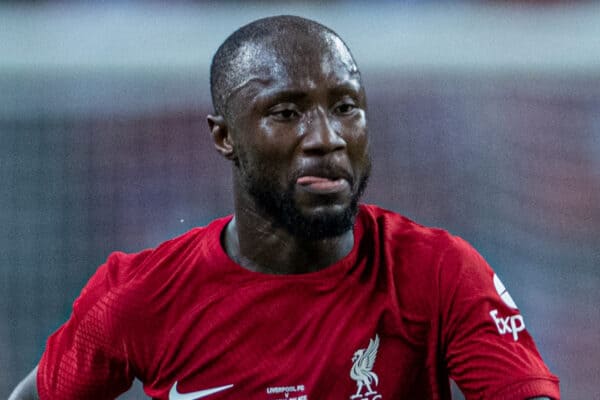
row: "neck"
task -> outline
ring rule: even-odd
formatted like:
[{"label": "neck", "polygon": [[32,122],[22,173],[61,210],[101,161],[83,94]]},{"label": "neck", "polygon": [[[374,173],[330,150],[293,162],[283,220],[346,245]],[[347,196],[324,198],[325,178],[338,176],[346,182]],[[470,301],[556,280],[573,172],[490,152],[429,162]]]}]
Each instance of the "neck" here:
[{"label": "neck", "polygon": [[253,271],[274,274],[297,274],[318,271],[340,260],[351,251],[354,243],[354,237],[352,229],[339,236],[318,240],[309,240],[292,235],[283,228],[275,227],[272,221],[253,208],[236,208],[235,216],[226,228],[222,241],[225,251],[235,262],[248,269]]}]

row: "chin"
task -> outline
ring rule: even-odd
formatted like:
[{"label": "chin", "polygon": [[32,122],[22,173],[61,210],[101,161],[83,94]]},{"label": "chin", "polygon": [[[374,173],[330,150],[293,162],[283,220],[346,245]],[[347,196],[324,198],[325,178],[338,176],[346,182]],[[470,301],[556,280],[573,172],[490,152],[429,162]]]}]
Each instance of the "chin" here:
[{"label": "chin", "polygon": [[245,185],[256,206],[270,219],[275,227],[288,231],[293,236],[309,241],[313,241],[337,237],[342,235],[353,229],[355,218],[358,211],[358,201],[365,187],[368,175],[363,178],[357,190],[345,193],[338,193],[320,194],[300,192],[296,189],[295,183],[291,183],[287,190],[281,190],[271,181],[263,179],[254,174],[247,174]]},{"label": "chin", "polygon": [[328,205],[322,205],[303,208],[295,206],[293,210],[287,209],[284,215],[280,215],[279,219],[283,227],[295,236],[310,240],[320,240],[340,236],[346,233],[353,228],[355,219],[358,209],[357,202],[351,202],[350,204],[342,205],[338,204]]},{"label": "chin", "polygon": [[323,219],[334,218],[339,217],[347,213],[352,204],[346,203],[342,204],[336,203],[334,204],[328,204],[306,205],[303,206],[299,205],[296,206],[299,213],[303,215],[306,219]]}]

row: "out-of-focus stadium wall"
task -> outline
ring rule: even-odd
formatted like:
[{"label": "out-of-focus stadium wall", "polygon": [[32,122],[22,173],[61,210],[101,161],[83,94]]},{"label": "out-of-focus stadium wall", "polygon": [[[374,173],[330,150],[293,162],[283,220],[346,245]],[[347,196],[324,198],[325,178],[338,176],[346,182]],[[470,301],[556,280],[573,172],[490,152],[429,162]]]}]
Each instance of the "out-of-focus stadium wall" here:
[{"label": "out-of-focus stadium wall", "polygon": [[[316,18],[339,32],[348,42],[362,68],[369,99],[369,119],[375,166],[366,200],[391,208],[423,223],[444,227],[473,243],[501,276],[519,305],[547,363],[561,379],[564,399],[588,399],[600,394],[600,308],[600,110],[600,7],[588,3],[577,6],[457,5],[452,7],[431,3],[419,5],[381,3],[375,8],[352,2],[335,2],[327,6],[300,4],[284,8],[245,2],[226,7],[205,4],[168,6],[135,4],[100,6],[67,3],[0,7],[0,358],[0,398],[39,360],[47,336],[69,316],[71,303],[95,269],[112,250],[134,251],[150,246],[231,211],[229,165],[214,153],[204,119],[210,108],[207,76],[209,59],[221,41],[239,25],[261,16],[290,13]],[[139,387],[122,398],[141,398]]]}]

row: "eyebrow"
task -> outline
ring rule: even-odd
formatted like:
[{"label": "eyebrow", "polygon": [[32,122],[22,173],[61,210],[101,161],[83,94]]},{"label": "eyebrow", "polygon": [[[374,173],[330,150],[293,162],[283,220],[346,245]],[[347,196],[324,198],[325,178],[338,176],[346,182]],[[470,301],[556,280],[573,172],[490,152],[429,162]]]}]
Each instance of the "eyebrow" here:
[{"label": "eyebrow", "polygon": [[293,89],[275,89],[266,93],[254,96],[253,101],[259,103],[267,101],[270,102],[276,102],[284,100],[290,101],[294,102],[302,100],[308,96],[307,92],[303,90]]},{"label": "eyebrow", "polygon": [[[262,95],[255,96],[255,99],[260,101],[264,100],[275,101],[282,99],[296,100],[300,100],[308,96],[308,91],[304,89],[288,88],[282,87],[284,88],[275,88]],[[360,81],[354,79],[343,81],[336,85],[328,89],[333,95],[341,95],[348,94],[357,96],[360,95],[361,89]]]},{"label": "eyebrow", "polygon": [[335,94],[344,94],[349,93],[358,95],[361,91],[362,85],[359,79],[349,79],[351,80],[346,80],[335,86],[330,89]]},{"label": "eyebrow", "polygon": [[263,86],[266,86],[274,80],[271,78],[264,78],[254,77],[246,80],[230,89],[226,95],[225,100],[225,104],[227,104],[230,98],[235,94],[243,90],[253,83],[257,83]]}]

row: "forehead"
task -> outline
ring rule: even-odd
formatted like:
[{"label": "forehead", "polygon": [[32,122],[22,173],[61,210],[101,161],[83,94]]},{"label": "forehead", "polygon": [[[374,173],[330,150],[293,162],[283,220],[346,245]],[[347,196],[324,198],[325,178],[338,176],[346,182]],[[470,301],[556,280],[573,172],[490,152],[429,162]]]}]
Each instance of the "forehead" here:
[{"label": "forehead", "polygon": [[333,85],[354,81],[355,85],[360,86],[360,77],[358,69],[349,51],[342,41],[336,36],[326,32],[314,36],[286,34],[276,38],[267,38],[259,42],[248,43],[241,47],[235,59],[235,66],[237,70],[237,78],[231,88],[229,95],[250,91],[254,88],[281,87],[311,88],[315,86],[324,84]]}]

